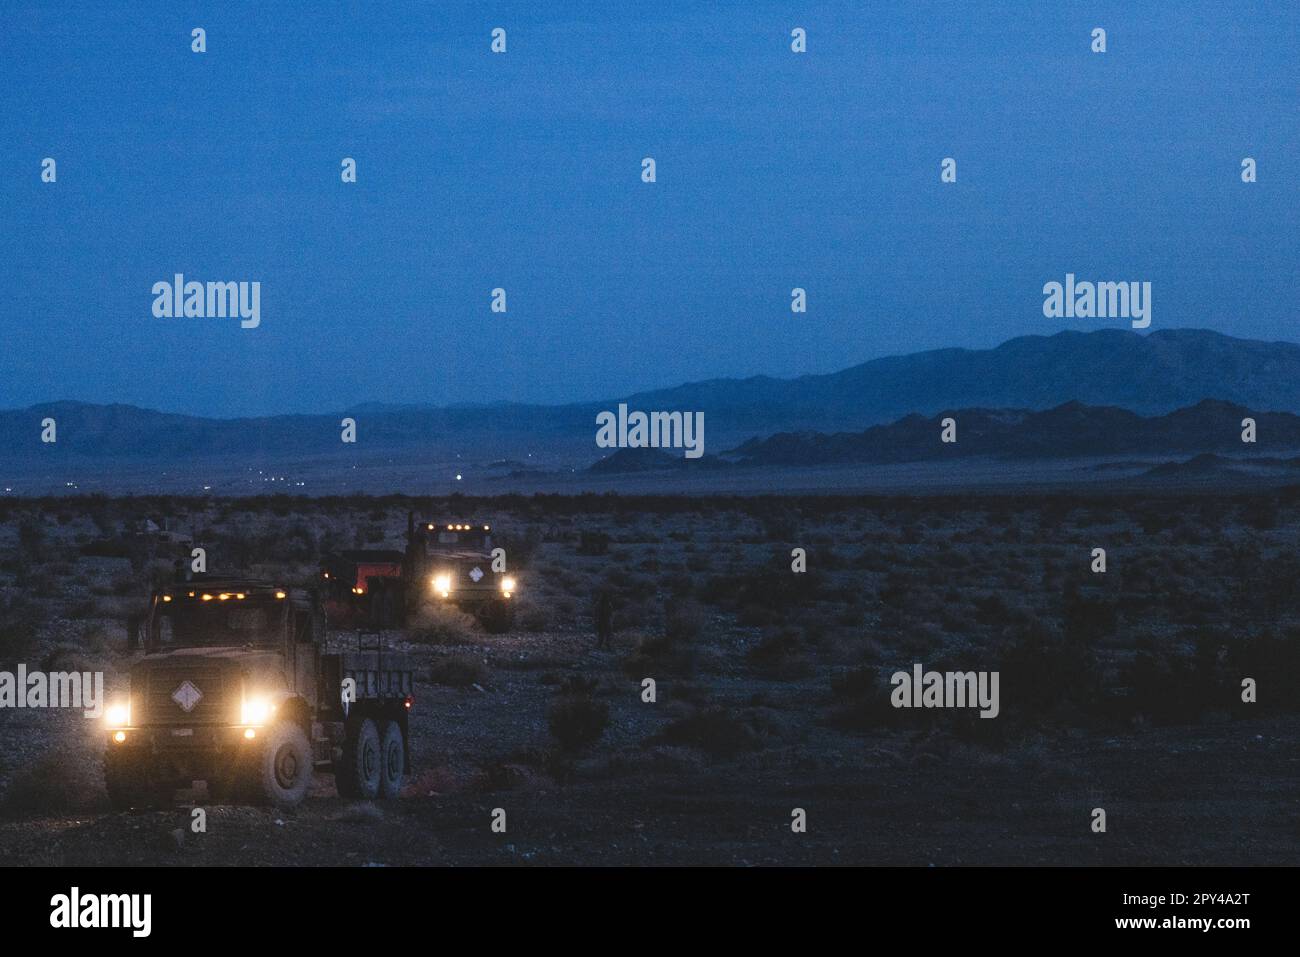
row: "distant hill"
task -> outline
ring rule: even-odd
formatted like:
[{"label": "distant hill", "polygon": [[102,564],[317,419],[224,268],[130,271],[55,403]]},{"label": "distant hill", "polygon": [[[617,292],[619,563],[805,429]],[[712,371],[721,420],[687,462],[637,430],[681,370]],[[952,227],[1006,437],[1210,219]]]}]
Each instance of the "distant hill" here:
[{"label": "distant hill", "polygon": [[[894,432],[877,434],[898,442],[894,454],[913,455],[924,445],[909,449],[906,416],[931,417],[944,409],[1023,411],[966,413],[959,456],[984,428],[993,442],[1002,419],[1052,409],[1053,419],[1034,420],[1044,452],[1057,455],[1063,435],[1082,446],[1104,440],[1091,410],[1085,423],[1073,403],[1103,408],[1112,419],[1123,410],[1144,415],[1171,413],[1209,399],[1262,412],[1300,412],[1300,345],[1238,339],[1207,331],[1170,329],[1143,336],[1125,329],[1020,337],[988,350],[944,349],[875,360],[832,374],[786,379],[763,377],[711,380],[596,402],[549,406],[504,403],[440,408],[371,403],[328,414],[216,419],[166,413],[124,405],[55,402],[0,413],[0,444],[10,456],[27,459],[59,456],[167,463],[207,456],[244,456],[259,462],[341,453],[340,420],[347,414],[357,419],[359,443],[346,449],[364,458],[378,453],[440,451],[494,459],[523,456],[543,447],[573,465],[588,465],[594,456],[595,416],[624,402],[634,411],[704,411],[710,454],[754,436],[775,436],[762,455],[793,457],[801,440],[776,433],[852,431],[894,422]],[[830,437],[811,443],[817,456],[843,457],[864,440]],[[39,422],[47,415],[58,421],[57,447],[41,446]],[[1120,415],[1117,436],[1134,434]],[[610,467],[644,466],[616,459]],[[1131,450],[1147,452],[1140,441]]]},{"label": "distant hill", "polygon": [[[357,422],[358,443],[351,448],[362,454],[428,448],[433,444],[491,450],[500,436],[575,437],[595,434],[594,408],[589,416],[575,407],[514,406],[473,408],[361,407],[332,414],[271,416],[258,418],[216,419],[159,412],[127,405],[102,405],[65,401],[40,404],[23,410],[0,411],[0,443],[14,455],[58,454],[79,457],[174,460],[203,456],[244,455],[262,460],[337,453],[350,448],[341,442],[341,420],[347,415]],[[55,418],[58,430],[56,447],[41,447],[40,422],[47,417]]]},{"label": "distant hill", "polygon": [[[726,454],[727,458],[749,466],[784,466],[858,463],[881,464],[987,456],[1006,459],[1043,459],[1122,455],[1172,455],[1188,453],[1249,453],[1259,449],[1300,449],[1300,416],[1289,413],[1256,412],[1224,401],[1206,400],[1161,416],[1146,417],[1123,409],[1070,402],[1045,411],[972,409],[945,411],[931,417],[911,415],[889,425],[872,427],[859,433],[784,433],[748,441]],[[1248,416],[1256,419],[1258,442],[1254,446],[1241,443],[1241,421]],[[941,421],[948,416],[956,421],[957,443],[941,443]]]},{"label": "distant hill", "polygon": [[990,350],[945,349],[878,359],[836,373],[785,380],[762,377],[739,380],[712,380],[631,396],[630,408],[703,408],[720,426],[768,433],[810,428],[827,431],[891,422],[910,413],[926,415],[953,408],[1004,408],[1044,410],[1072,401],[1094,406],[1115,406],[1145,414],[1162,413],[1191,406],[1203,399],[1218,399],[1259,410],[1300,412],[1300,344],[1239,339],[1204,330],[1164,330],[1142,335],[1129,330],[1105,330],[1019,337]]},{"label": "distant hill", "polygon": [[616,451],[592,464],[586,471],[595,474],[624,474],[668,470],[727,468],[730,464],[713,456],[706,456],[696,459],[685,458],[680,452],[674,454],[662,449],[648,448],[623,448]]},{"label": "distant hill", "polygon": [[1211,453],[1203,453],[1185,461],[1165,463],[1151,468],[1144,473],[1145,477],[1164,481],[1173,480],[1281,477],[1292,481],[1300,472],[1300,457],[1279,458],[1269,457],[1242,459],[1229,458]]}]

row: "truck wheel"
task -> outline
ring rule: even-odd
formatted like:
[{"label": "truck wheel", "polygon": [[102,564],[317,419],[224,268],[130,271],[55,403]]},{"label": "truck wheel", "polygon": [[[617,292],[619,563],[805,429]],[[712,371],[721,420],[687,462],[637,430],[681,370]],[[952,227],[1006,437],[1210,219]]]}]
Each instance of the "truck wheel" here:
[{"label": "truck wheel", "polygon": [[148,809],[162,807],[170,803],[172,792],[154,781],[150,770],[142,760],[120,750],[105,751],[104,770],[105,785],[111,805],[116,810],[126,810],[131,808]]},{"label": "truck wheel", "polygon": [[304,800],[310,787],[313,769],[313,757],[311,745],[306,733],[297,722],[286,720],[275,725],[267,737],[260,752],[257,777],[261,797],[277,807],[288,808],[296,806]]},{"label": "truck wheel", "polygon": [[336,770],[336,786],[340,796],[353,798],[372,799],[378,795],[382,773],[382,757],[380,736],[374,721],[367,717],[350,723],[340,763]]},{"label": "truck wheel", "polygon": [[404,745],[400,724],[395,721],[386,721],[384,725],[381,744],[382,765],[379,792],[382,798],[399,798],[405,774]]}]

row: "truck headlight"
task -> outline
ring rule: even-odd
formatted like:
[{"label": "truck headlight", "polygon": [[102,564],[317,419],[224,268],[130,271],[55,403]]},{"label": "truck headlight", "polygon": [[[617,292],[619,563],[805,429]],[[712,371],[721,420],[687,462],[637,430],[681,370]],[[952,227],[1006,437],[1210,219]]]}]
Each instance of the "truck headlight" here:
[{"label": "truck headlight", "polygon": [[107,728],[115,728],[128,727],[130,724],[130,710],[129,703],[112,705],[106,709],[105,716],[105,720]]},{"label": "truck headlight", "polygon": [[260,725],[265,724],[275,709],[273,704],[267,699],[258,697],[244,699],[241,703],[240,725]]},{"label": "truck headlight", "polygon": [[448,597],[451,587],[451,576],[448,574],[438,574],[433,580],[433,586],[435,591],[441,594],[442,597]]},{"label": "truck headlight", "polygon": [[500,589],[508,599],[516,588],[516,580],[512,577],[503,577],[500,581]]}]

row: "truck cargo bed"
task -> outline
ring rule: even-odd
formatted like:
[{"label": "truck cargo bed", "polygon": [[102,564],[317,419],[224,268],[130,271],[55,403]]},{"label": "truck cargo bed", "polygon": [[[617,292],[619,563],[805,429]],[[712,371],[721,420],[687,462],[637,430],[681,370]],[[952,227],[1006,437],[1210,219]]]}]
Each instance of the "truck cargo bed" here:
[{"label": "truck cargo bed", "polygon": [[321,654],[322,686],[340,688],[347,677],[356,680],[356,700],[405,698],[413,693],[413,668],[407,655],[368,650]]}]

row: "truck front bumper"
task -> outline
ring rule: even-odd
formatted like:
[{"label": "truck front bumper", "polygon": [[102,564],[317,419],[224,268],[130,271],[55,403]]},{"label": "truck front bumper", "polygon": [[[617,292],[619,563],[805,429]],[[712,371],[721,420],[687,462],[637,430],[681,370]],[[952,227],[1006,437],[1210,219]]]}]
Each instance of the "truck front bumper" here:
[{"label": "truck front bumper", "polygon": [[256,754],[267,728],[245,726],[215,726],[181,727],[168,726],[125,728],[107,731],[106,748],[124,757],[167,769],[182,777],[203,778],[204,774],[235,764]]}]

